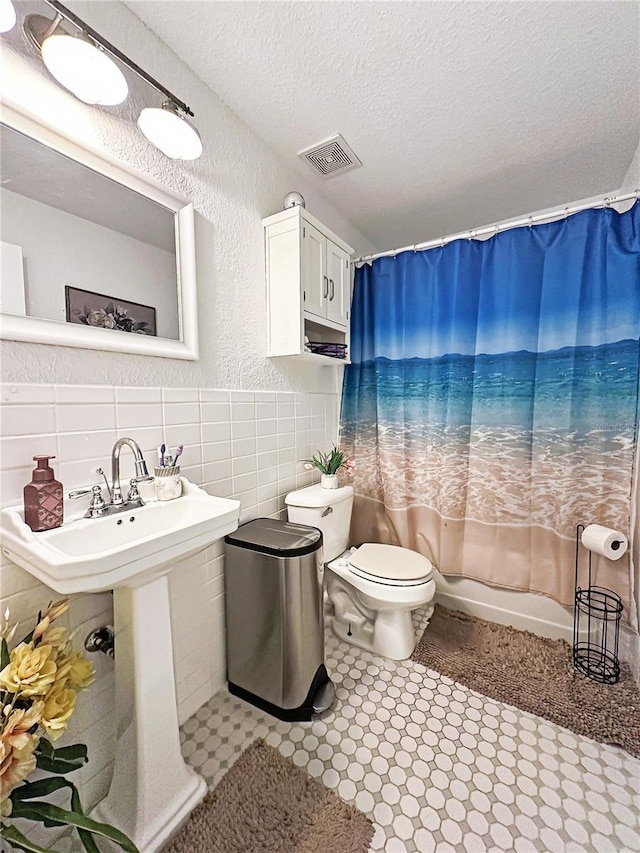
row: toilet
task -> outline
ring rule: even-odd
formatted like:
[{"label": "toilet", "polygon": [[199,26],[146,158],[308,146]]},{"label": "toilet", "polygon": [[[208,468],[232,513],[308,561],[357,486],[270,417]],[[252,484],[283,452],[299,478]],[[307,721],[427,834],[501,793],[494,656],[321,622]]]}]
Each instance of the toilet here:
[{"label": "toilet", "polygon": [[411,614],[414,609],[428,605],[427,618],[431,617],[434,605],[435,585],[432,565],[428,559],[414,551],[393,545],[366,543],[357,548],[347,549],[354,494],[352,485],[327,490],[317,484],[290,493],[285,497],[289,521],[318,528],[322,531],[327,592],[332,612],[326,617],[334,632],[340,639],[387,658],[402,660],[409,658],[416,646]]}]

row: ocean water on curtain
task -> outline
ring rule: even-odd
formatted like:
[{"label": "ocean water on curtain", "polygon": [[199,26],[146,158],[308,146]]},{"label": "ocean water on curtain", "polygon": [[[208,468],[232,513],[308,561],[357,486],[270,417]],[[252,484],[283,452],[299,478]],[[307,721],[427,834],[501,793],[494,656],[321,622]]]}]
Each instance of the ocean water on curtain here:
[{"label": "ocean water on curtain", "polygon": [[639,356],[639,340],[627,340],[595,346],[568,347],[541,353],[524,351],[478,356],[448,355],[427,359],[376,359],[351,366],[352,375],[343,395],[342,428],[344,439],[357,459],[357,494],[383,501],[389,510],[403,509],[416,504],[433,508],[445,517],[492,523],[537,525],[565,537],[574,537],[576,519],[616,526],[627,522],[629,513],[629,472],[633,464]]}]

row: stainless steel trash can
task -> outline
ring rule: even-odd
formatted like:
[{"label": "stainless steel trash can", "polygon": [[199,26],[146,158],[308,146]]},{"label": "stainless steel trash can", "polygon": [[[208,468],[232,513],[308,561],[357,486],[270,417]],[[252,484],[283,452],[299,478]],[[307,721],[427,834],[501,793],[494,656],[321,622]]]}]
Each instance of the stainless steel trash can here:
[{"label": "stainless steel trash can", "polygon": [[323,574],[322,533],[319,529],[266,518],[260,518],[248,522],[226,537],[225,588],[228,687],[230,692],[283,720],[307,720],[330,707],[335,695],[324,661]]}]

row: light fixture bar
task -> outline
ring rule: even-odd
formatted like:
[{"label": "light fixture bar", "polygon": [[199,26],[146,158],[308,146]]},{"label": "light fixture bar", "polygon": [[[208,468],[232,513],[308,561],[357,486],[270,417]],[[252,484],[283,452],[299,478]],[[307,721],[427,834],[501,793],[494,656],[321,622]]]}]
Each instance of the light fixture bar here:
[{"label": "light fixture bar", "polygon": [[44,0],[58,15],[67,20],[77,28],[86,34],[92,40],[146,82],[167,98],[188,116],[195,116],[187,104],[178,98],[108,41],[61,3],[56,0]]}]

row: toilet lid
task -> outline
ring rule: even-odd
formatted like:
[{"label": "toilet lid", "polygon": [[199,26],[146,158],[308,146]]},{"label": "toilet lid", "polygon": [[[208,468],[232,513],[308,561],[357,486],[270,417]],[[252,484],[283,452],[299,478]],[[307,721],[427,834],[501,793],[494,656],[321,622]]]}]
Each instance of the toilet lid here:
[{"label": "toilet lid", "polygon": [[421,554],[406,548],[390,545],[369,543],[365,543],[349,555],[350,566],[357,574],[378,582],[388,582],[394,585],[414,584],[426,581],[431,577],[433,567],[429,560]]}]

